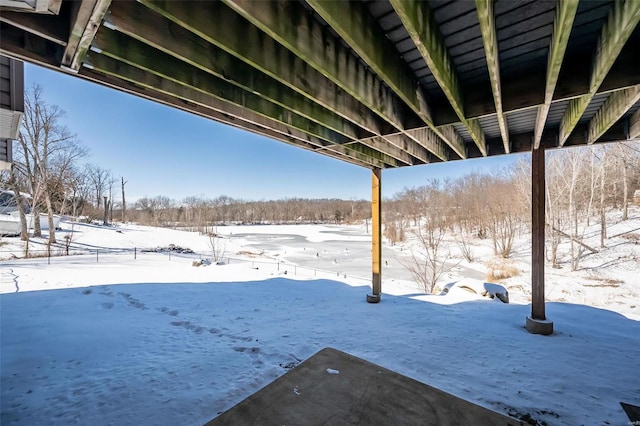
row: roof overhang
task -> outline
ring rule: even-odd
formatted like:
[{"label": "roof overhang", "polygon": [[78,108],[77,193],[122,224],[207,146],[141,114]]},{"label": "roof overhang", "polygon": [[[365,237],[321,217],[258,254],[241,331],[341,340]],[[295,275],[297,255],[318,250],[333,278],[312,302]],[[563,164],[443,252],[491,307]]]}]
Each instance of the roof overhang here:
[{"label": "roof overhang", "polygon": [[528,151],[536,147],[552,148],[636,139],[640,136],[640,54],[640,1],[560,0],[493,2],[489,0],[463,1],[272,1],[226,0],[219,2],[166,1],[112,2],[107,0],[63,1],[55,15],[22,13],[0,8],[1,54],[62,71],[300,147],[369,168],[391,168]]}]

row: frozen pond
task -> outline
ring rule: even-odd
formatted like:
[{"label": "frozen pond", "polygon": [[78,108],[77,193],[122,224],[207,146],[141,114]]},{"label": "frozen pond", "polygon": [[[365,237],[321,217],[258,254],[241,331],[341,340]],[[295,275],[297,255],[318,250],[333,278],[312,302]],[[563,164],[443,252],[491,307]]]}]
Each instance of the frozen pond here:
[{"label": "frozen pond", "polygon": [[[352,276],[371,277],[371,236],[364,227],[325,226],[325,230],[320,231],[311,239],[306,236],[305,225],[300,225],[300,233],[295,233],[296,226],[283,227],[283,233],[277,233],[279,226],[269,226],[267,230],[262,227],[240,227],[228,234],[230,239],[253,252],[262,253],[267,256],[310,268],[315,268]],[[409,262],[411,255],[407,250],[392,246],[383,241],[383,281],[391,279],[413,281],[411,274],[405,265]],[[457,265],[452,271],[457,275],[463,275],[470,278],[484,279],[484,273]],[[248,232],[255,228],[257,232]]]}]

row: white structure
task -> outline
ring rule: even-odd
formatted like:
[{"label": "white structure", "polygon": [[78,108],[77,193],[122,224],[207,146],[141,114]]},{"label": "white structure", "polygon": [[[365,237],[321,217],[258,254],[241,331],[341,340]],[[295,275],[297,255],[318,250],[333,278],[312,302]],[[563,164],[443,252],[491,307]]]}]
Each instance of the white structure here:
[{"label": "white structure", "polygon": [[[21,227],[18,206],[13,191],[0,189],[0,236],[14,236],[19,235],[21,231]],[[31,198],[30,194],[22,193],[24,201],[24,210],[27,214],[27,226],[30,230],[34,228],[35,219],[34,215],[30,213],[31,209],[29,201]],[[41,213],[38,218],[42,230],[48,230],[49,226],[47,214]],[[57,228],[61,218],[59,215],[54,215],[54,227]]]},{"label": "white structure", "polygon": [[12,162],[12,141],[18,137],[21,122],[24,112],[24,82],[23,63],[19,61],[2,56],[0,56],[0,170],[9,170]]}]

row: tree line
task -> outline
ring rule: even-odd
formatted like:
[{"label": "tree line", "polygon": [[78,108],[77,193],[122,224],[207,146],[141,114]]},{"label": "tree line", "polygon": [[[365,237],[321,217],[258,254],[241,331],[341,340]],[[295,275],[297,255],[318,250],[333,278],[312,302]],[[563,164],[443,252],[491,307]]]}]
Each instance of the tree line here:
[{"label": "tree line", "polygon": [[189,227],[204,231],[209,227],[226,224],[303,223],[349,223],[365,220],[370,217],[370,202],[365,200],[317,199],[293,198],[263,201],[246,201],[222,195],[215,198],[207,198],[203,196],[189,196],[180,201],[173,200],[165,196],[147,197],[137,200],[135,204],[135,210],[129,212],[129,217],[136,222],[156,226]]},{"label": "tree line", "polygon": [[[460,254],[470,262],[475,260],[471,242],[475,239],[490,239],[495,257],[509,258],[514,252],[514,244],[518,236],[531,231],[531,162],[526,158],[503,170],[488,174],[472,173],[457,179],[432,180],[424,185],[406,189],[383,203],[384,228],[383,235],[393,244],[412,237],[418,242],[419,250],[408,267],[427,292],[431,292],[439,278],[446,272],[449,244],[443,244],[447,238],[454,239]],[[607,235],[607,211],[620,210],[622,220],[628,219],[629,206],[633,195],[640,187],[640,143],[626,142],[549,151],[546,156],[546,256],[552,267],[560,267],[558,248],[564,242],[569,244],[568,255],[571,271],[577,270],[584,253],[599,250],[584,243],[586,232],[591,225],[599,225],[600,247],[605,247]],[[634,200],[640,205],[640,197]]]},{"label": "tree line", "polygon": [[29,241],[28,222],[32,222],[33,230],[31,236],[42,237],[42,232],[39,218],[40,214],[46,214],[48,221],[48,244],[56,243],[54,214],[78,216],[85,214],[97,215],[98,210],[104,211],[104,222],[108,214],[113,215],[113,203],[116,180],[110,171],[84,161],[88,154],[88,150],[62,121],[66,113],[58,106],[46,102],[41,86],[35,85],[25,90],[25,112],[18,138],[14,145],[14,162],[10,171],[5,171],[0,174],[0,186],[14,191],[21,224],[21,239]]},{"label": "tree line", "polygon": [[[126,180],[99,166],[85,162],[88,151],[62,122],[64,111],[46,102],[41,87],[36,85],[26,91],[24,120],[16,146],[12,171],[0,174],[1,187],[14,190],[17,200],[29,196],[33,214],[46,213],[49,219],[49,244],[54,243],[53,214],[68,215],[108,224],[114,221],[131,222],[159,226],[183,227],[206,232],[209,227],[230,223],[258,224],[265,223],[364,223],[368,226],[371,213],[370,200],[312,199],[300,198],[260,201],[242,200],[223,195],[211,199],[201,195],[175,200],[163,195],[138,199],[128,205],[125,198]],[[457,179],[430,180],[424,185],[406,188],[383,202],[384,235],[392,244],[404,240],[410,231],[420,240],[427,257],[439,248],[439,243],[447,232],[455,235],[461,251],[468,259],[473,257],[468,241],[473,238],[490,238],[496,255],[510,257],[517,234],[530,231],[531,167],[529,160],[522,160],[512,166],[493,173],[472,173]],[[546,206],[548,253],[550,264],[558,266],[558,246],[563,241],[571,241],[572,269],[577,269],[581,255],[589,248],[582,244],[586,227],[595,220],[601,224],[601,245],[606,244],[606,210],[621,208],[623,219],[627,217],[628,205],[634,191],[640,188],[640,143],[629,142],[547,151]],[[23,203],[19,202],[23,240],[29,237]],[[39,221],[35,220],[31,236],[42,236]]]}]

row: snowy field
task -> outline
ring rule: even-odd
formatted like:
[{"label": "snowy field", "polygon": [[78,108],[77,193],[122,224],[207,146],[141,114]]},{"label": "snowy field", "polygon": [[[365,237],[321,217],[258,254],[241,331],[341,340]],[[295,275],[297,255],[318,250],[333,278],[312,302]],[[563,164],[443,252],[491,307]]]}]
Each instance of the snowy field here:
[{"label": "snowy field", "polygon": [[[71,253],[89,253],[53,258],[14,259],[22,250],[15,238],[2,238],[1,254],[1,424],[38,425],[63,424],[97,425],[201,425],[285,373],[322,348],[329,345],[494,410],[551,425],[629,425],[619,401],[640,405],[640,283],[640,210],[632,210],[630,219],[624,222],[613,212],[606,247],[600,250],[598,227],[588,228],[586,243],[600,251],[583,257],[580,271],[569,272],[567,245],[560,248],[562,269],[547,268],[547,315],[555,324],[555,334],[546,338],[525,332],[524,319],[530,312],[530,236],[522,235],[508,264],[520,274],[501,282],[510,291],[509,305],[455,288],[446,296],[423,295],[404,267],[415,241],[384,247],[383,300],[379,305],[366,304],[370,272],[370,237],[363,226],[331,226],[315,225],[218,227],[227,264],[194,267],[192,262],[210,255],[209,238],[195,233],[130,225],[112,228],[65,223],[57,239],[72,234]],[[451,240],[451,268],[444,281],[482,282],[492,259],[490,240],[473,240],[474,262],[462,261]],[[150,253],[142,250],[173,245],[192,249],[198,254]],[[30,249],[39,251],[44,247],[35,240]]]}]

